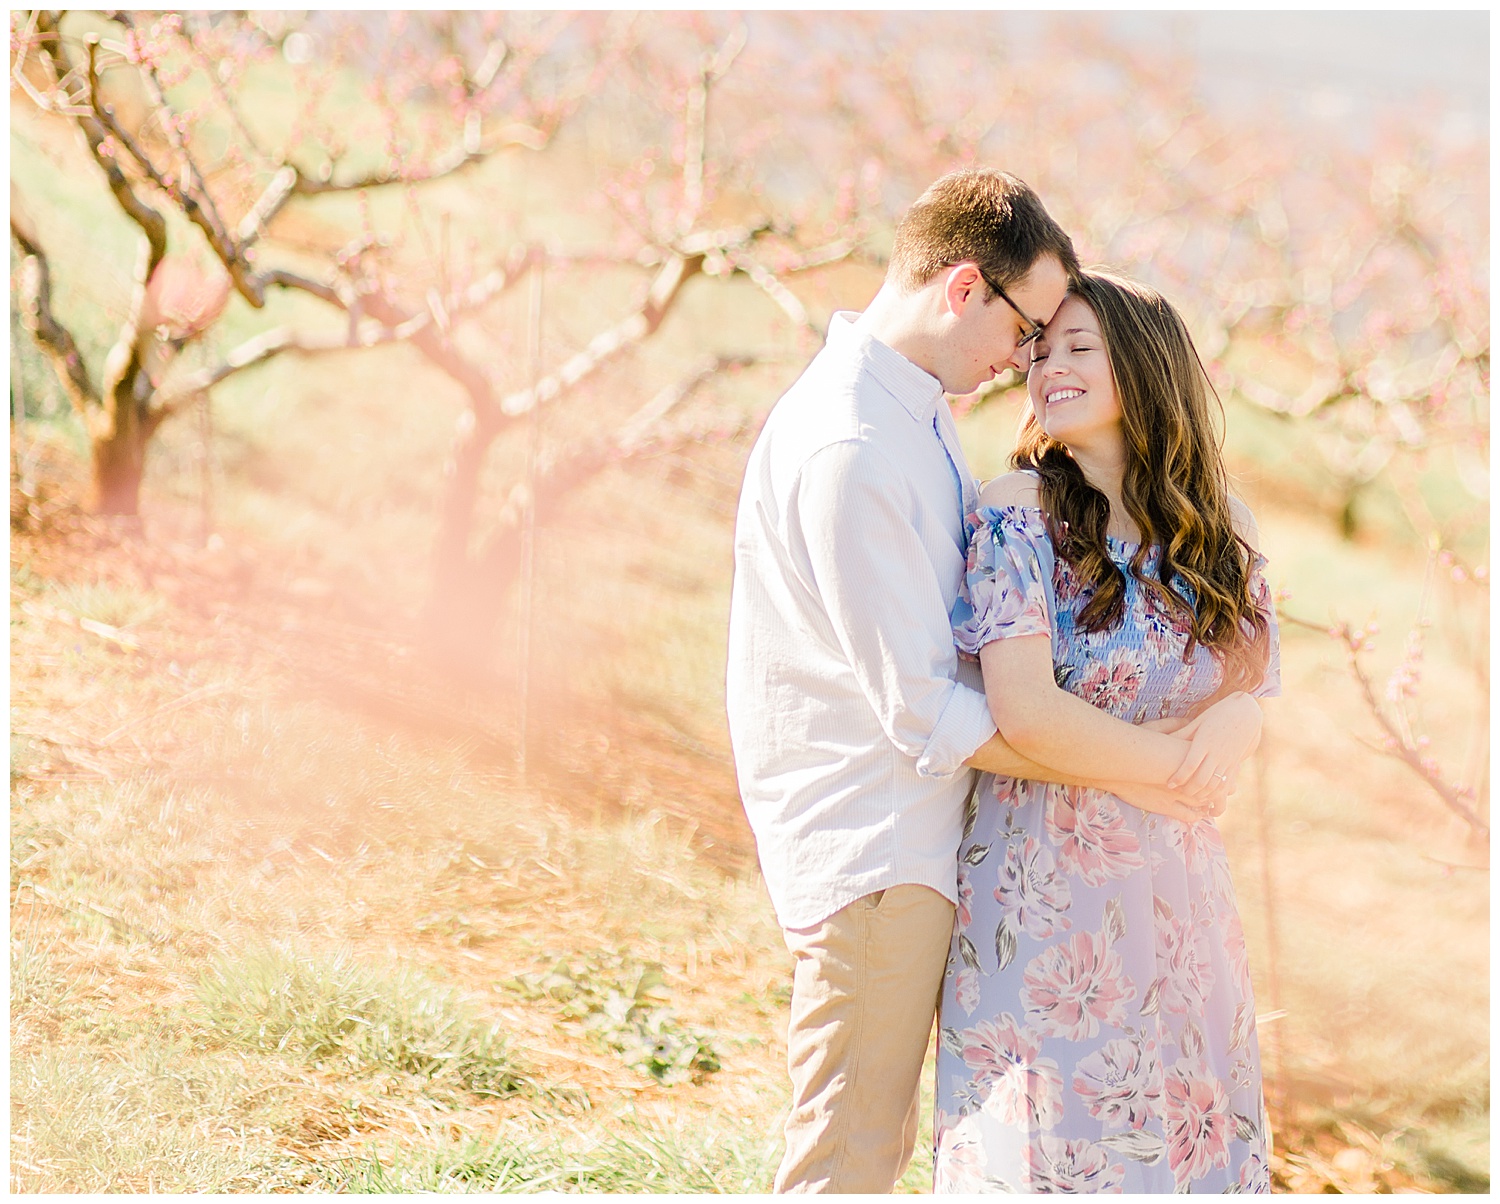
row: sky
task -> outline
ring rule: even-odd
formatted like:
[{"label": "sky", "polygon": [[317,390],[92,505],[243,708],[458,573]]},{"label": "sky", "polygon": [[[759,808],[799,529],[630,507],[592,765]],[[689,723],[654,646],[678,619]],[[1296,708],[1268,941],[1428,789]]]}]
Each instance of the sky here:
[{"label": "sky", "polygon": [[1150,41],[1180,36],[1201,55],[1205,91],[1236,102],[1275,92],[1320,119],[1355,119],[1378,103],[1418,99],[1425,95],[1441,99],[1450,132],[1487,133],[1489,106],[1489,11],[1380,11],[1178,12],[1121,12],[1110,14],[1111,24],[1128,40]]}]

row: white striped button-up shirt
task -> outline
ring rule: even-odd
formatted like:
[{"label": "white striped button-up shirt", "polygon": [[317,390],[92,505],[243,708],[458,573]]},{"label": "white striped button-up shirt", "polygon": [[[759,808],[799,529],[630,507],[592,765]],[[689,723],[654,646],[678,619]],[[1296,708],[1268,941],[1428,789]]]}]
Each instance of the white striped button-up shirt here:
[{"label": "white striped button-up shirt", "polygon": [[963,762],[996,731],[974,665],[959,663],[948,618],[965,566],[962,518],[978,506],[975,489],[938,379],[853,325],[854,314],[835,314],[825,347],[772,411],[748,461],[737,517],[726,705],[740,788],[773,905],[783,927],[810,927],[864,894],[902,884],[925,884],[956,902],[956,858],[971,772]]}]

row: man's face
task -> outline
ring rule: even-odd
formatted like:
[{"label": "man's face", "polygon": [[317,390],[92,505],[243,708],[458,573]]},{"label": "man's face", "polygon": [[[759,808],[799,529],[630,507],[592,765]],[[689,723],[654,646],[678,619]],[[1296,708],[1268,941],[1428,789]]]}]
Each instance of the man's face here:
[{"label": "man's face", "polygon": [[944,389],[955,396],[972,392],[1009,366],[1024,374],[1028,368],[1029,351],[1018,344],[1036,326],[1046,326],[1058,309],[1067,293],[1067,275],[1060,261],[1049,255],[1039,259],[1023,279],[1005,290],[1013,305],[997,295],[984,302],[988,287],[977,278],[970,296],[966,297],[952,333],[951,352],[942,381]]}]

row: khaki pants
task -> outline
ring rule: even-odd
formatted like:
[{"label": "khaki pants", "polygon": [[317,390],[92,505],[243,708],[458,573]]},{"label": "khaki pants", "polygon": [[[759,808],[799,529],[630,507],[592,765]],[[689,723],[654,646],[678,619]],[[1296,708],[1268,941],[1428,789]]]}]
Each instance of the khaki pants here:
[{"label": "khaki pants", "polygon": [[786,1151],[775,1180],[776,1192],[888,1193],[905,1170],[915,1147],[921,1070],[943,979],[954,919],[954,905],[927,886],[901,885],[860,898],[813,928],[783,930],[795,962],[787,1056],[794,1094],[786,1128]]}]

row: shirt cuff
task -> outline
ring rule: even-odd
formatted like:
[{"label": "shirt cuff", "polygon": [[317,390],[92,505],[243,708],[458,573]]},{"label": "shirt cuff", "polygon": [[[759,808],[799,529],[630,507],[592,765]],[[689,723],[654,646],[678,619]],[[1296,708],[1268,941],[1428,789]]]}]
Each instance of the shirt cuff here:
[{"label": "shirt cuff", "polygon": [[948,777],[959,771],[976,751],[997,732],[985,695],[956,682],[953,690],[916,765],[918,775],[933,778]]}]

